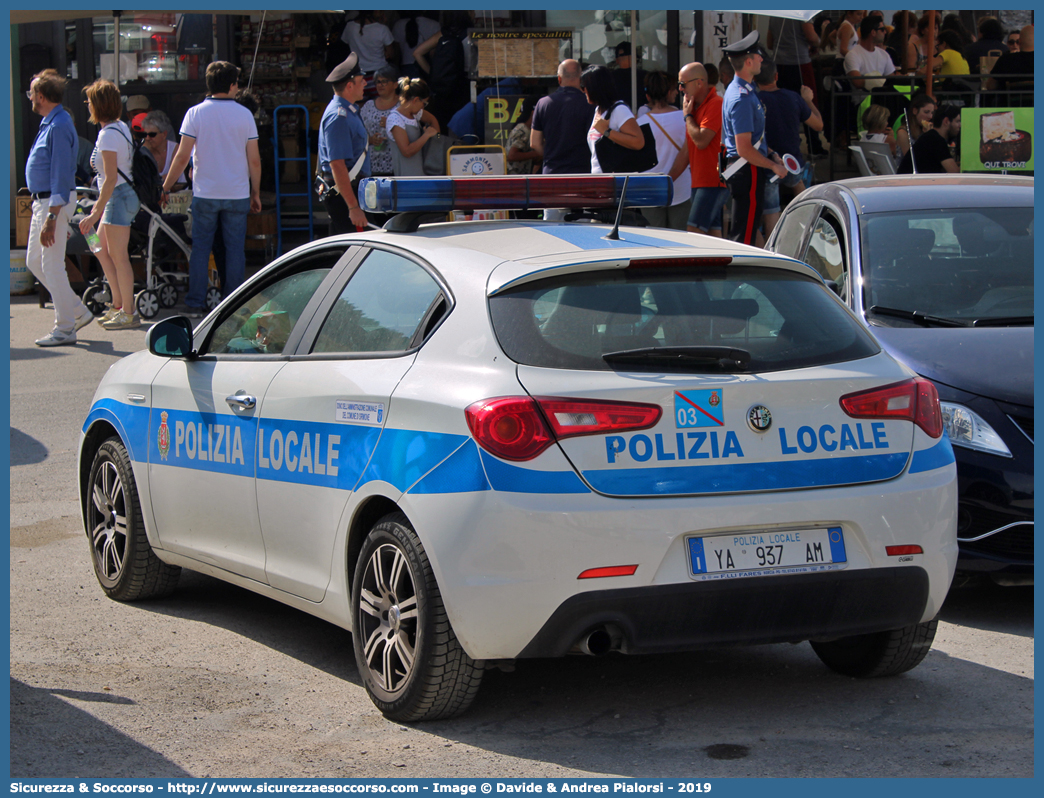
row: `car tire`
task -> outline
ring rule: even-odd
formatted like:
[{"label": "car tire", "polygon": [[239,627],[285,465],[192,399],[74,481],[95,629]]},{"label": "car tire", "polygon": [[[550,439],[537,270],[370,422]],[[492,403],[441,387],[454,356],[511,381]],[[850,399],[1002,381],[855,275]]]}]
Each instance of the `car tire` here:
[{"label": "car tire", "polygon": [[167,596],[175,589],[181,569],[164,563],[156,556],[146,536],[141,508],[128,452],[120,440],[114,437],[103,442],[96,452],[89,475],[86,516],[86,531],[92,554],[92,561],[97,579],[105,593],[115,601],[132,601]]},{"label": "car tire", "polygon": [[935,636],[938,620],[928,622],[889,631],[855,636],[826,642],[811,641],[812,647],[821,660],[831,669],[844,675],[861,678],[892,676],[908,671],[917,666],[929,652]]},{"label": "car tire", "polygon": [[385,517],[372,528],[364,542],[355,567],[351,596],[353,627],[353,645],[360,676],[372,701],[387,718],[400,722],[451,718],[465,711],[477,695],[483,672],[482,663],[471,659],[461,647],[450,624],[432,568],[421,543],[404,515],[397,513]]}]

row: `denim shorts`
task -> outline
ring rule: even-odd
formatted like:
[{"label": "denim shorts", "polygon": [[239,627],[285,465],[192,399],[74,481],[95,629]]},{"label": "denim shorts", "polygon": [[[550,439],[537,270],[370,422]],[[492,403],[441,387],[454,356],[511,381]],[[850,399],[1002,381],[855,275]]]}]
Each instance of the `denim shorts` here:
[{"label": "denim shorts", "polygon": [[804,176],[804,168],[797,174],[788,173],[785,177],[775,181],[769,179],[765,185],[763,201],[763,214],[776,213],[781,211],[780,193],[780,184],[792,187],[802,180]]},{"label": "denim shorts", "polygon": [[725,187],[697,187],[693,189],[691,209],[688,220],[688,225],[706,231],[722,229],[722,210],[729,195],[729,190]]},{"label": "denim shorts", "polygon": [[115,188],[104,208],[101,223],[116,226],[129,227],[135,218],[140,208],[140,202],[133,186],[127,183],[120,183]]}]

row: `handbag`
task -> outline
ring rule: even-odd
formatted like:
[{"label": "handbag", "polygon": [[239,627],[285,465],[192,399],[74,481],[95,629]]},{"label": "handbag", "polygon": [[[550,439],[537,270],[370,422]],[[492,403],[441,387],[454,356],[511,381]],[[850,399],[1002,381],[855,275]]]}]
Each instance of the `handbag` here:
[{"label": "handbag", "polygon": [[595,142],[595,153],[603,173],[645,172],[655,167],[658,162],[655,138],[650,125],[647,123],[638,125],[644,136],[644,146],[638,150],[630,149],[611,141],[607,135],[602,136]]}]

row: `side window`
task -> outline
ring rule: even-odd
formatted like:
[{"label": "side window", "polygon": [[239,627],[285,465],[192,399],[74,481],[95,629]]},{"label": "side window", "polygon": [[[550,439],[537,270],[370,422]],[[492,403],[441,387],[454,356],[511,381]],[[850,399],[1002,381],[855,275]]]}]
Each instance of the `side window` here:
[{"label": "side window", "polygon": [[440,287],[431,275],[415,262],[390,252],[375,249],[366,258],[353,275],[334,304],[317,337],[312,353],[361,353],[398,352],[407,349],[421,323],[427,319],[429,329],[437,319],[430,313],[441,303],[443,313],[446,304]]},{"label": "side window", "polygon": [[308,302],[330,272],[330,265],[296,272],[266,285],[243,302],[215,328],[205,354],[280,354]]},{"label": "side window", "polygon": [[776,232],[772,248],[776,253],[795,258],[799,257],[799,248],[804,240],[805,234],[819,207],[811,202],[788,212]]},{"label": "side window", "polygon": [[808,246],[802,259],[822,275],[824,279],[837,283],[842,297],[845,297],[845,286],[848,281],[848,265],[844,248],[845,246],[840,224],[825,212],[816,222],[810,237]]}]

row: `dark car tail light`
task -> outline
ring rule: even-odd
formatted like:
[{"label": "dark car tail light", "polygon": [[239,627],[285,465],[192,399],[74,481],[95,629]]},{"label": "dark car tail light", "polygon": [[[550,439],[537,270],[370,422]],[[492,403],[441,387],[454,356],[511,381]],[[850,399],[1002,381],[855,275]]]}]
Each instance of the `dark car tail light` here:
[{"label": "dark car tail light", "polygon": [[487,399],[470,405],[465,411],[467,423],[476,442],[490,453],[507,460],[522,461],[533,459],[557,440],[578,436],[647,428],[655,425],[663,413],[658,405],[612,402],[551,397],[510,396]]},{"label": "dark car tail light", "polygon": [[850,417],[867,419],[880,418],[907,419],[918,425],[932,438],[939,438],[943,431],[942,414],[937,391],[933,383],[921,376],[899,383],[846,395],[839,400],[842,408]]}]

